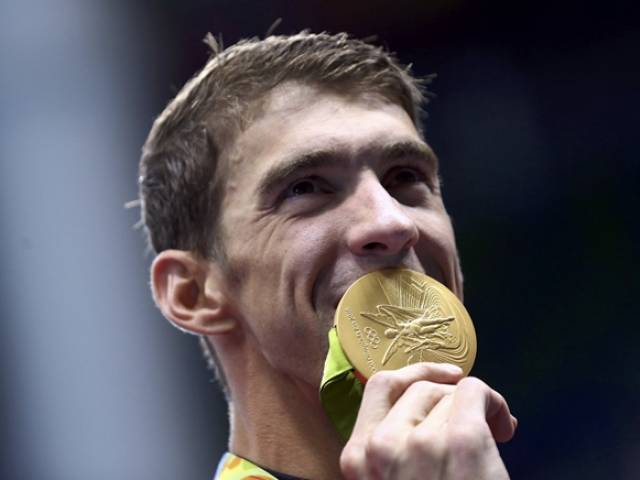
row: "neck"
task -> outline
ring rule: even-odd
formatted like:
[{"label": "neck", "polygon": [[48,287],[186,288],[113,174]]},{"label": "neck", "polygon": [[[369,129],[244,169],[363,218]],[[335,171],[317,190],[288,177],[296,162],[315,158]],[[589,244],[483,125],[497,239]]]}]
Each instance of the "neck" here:
[{"label": "neck", "polygon": [[252,461],[261,466],[295,476],[316,480],[341,478],[339,467],[339,457],[343,444],[338,434],[323,411],[319,398],[318,387],[311,384],[296,381],[272,368],[264,358],[256,358],[255,349],[241,349],[234,351],[244,358],[235,358],[228,362],[228,379],[235,379],[230,384],[232,400],[230,422],[230,449],[233,453]]}]

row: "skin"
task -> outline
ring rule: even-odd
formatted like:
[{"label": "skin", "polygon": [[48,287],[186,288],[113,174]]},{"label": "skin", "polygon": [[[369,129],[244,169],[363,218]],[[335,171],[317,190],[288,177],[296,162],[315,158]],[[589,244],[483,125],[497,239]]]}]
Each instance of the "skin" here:
[{"label": "skin", "polygon": [[452,226],[441,197],[436,158],[401,107],[378,96],[343,96],[296,84],[285,84],[271,93],[258,116],[223,154],[228,173],[220,222],[226,258],[224,262],[206,261],[188,252],[166,251],[157,256],[152,268],[153,295],[166,317],[183,330],[206,335],[215,347],[228,380],[231,397],[231,451],[270,468],[308,478],[505,478],[507,474],[495,445],[512,437],[516,425],[503,398],[478,379],[463,379],[457,366],[421,364],[375,375],[368,382],[355,430],[347,445],[343,446],[322,410],[317,394],[327,349],[327,334],[339,299],[351,283],[364,274],[385,267],[402,266],[429,274],[462,298],[462,280]]}]

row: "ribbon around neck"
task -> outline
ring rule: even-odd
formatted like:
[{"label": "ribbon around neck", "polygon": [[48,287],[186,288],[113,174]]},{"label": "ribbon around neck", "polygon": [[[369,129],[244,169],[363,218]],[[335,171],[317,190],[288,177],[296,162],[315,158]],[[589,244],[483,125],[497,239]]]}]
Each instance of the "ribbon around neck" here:
[{"label": "ribbon around neck", "polygon": [[355,370],[347,358],[340,344],[335,325],[328,332],[329,350],[325,362],[322,381],[320,388],[320,400],[326,413],[345,442],[348,440],[354,427],[362,398],[364,387],[362,382],[357,378]]}]

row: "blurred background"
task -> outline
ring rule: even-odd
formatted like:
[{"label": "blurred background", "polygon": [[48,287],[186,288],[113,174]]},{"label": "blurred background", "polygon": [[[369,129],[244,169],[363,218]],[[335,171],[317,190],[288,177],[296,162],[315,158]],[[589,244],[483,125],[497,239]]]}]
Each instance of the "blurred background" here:
[{"label": "blurred background", "polygon": [[140,232],[133,228],[139,212],[124,209],[125,202],[135,199],[138,155],[152,121],[179,88],[206,60],[209,52],[201,40],[209,30],[230,44],[245,36],[263,35],[278,16],[284,19],[276,33],[291,33],[304,29],[352,32],[357,37],[375,36],[419,74],[437,73],[425,134],[441,159],[445,198],[455,223],[466,281],[466,303],[478,328],[479,354],[474,372],[504,394],[521,423],[515,440],[500,448],[513,479],[640,479],[640,375],[636,345],[640,332],[637,299],[639,179],[638,136],[640,101],[639,31],[632,22],[631,2],[475,2],[459,0],[386,1],[182,0],[170,1],[2,0],[0,9],[0,304],[2,313],[0,343],[1,478],[29,479],[210,479],[226,441],[227,419],[222,397],[200,355],[196,339],[174,330],[153,307],[148,286],[149,256]]}]

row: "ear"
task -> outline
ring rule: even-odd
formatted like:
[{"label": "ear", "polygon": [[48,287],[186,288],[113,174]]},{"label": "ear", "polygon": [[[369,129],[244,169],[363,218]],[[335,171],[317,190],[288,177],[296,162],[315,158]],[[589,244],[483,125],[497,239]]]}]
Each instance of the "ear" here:
[{"label": "ear", "polygon": [[201,258],[190,252],[178,250],[166,250],[157,255],[151,267],[151,280],[154,299],[164,316],[176,326],[185,331],[202,335],[213,335],[227,333],[234,329],[237,324],[236,319],[231,315],[230,302],[223,285],[224,279],[215,263]]}]

